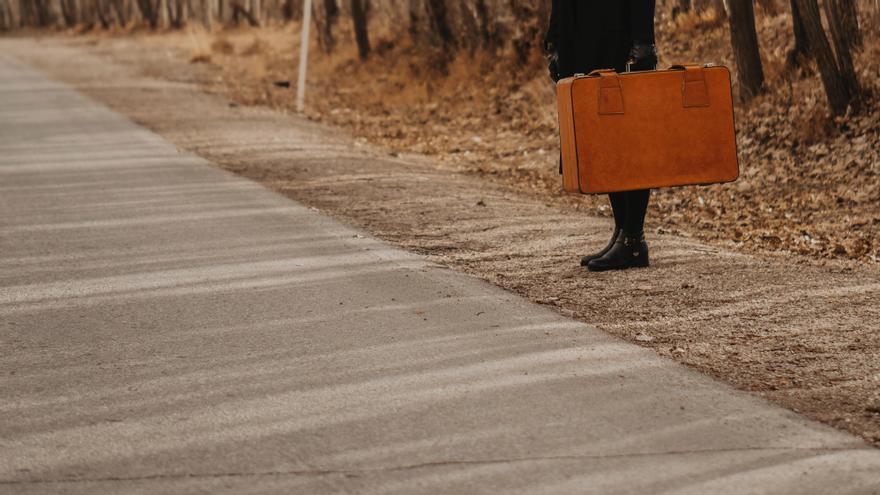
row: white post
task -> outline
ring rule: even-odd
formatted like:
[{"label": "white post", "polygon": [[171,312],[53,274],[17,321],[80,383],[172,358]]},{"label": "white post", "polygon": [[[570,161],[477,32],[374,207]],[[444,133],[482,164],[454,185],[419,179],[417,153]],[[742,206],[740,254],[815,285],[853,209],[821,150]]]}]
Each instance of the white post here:
[{"label": "white post", "polygon": [[312,0],[304,0],[304,4],[303,23],[301,31],[301,40],[297,94],[296,108],[299,113],[304,112],[304,102],[306,79],[307,64],[309,41],[309,37],[311,14],[311,10]]}]

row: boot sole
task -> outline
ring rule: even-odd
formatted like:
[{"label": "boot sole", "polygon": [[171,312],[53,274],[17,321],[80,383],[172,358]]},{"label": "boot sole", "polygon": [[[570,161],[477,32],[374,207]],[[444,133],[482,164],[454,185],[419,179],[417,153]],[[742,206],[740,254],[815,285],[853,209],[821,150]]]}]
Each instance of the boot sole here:
[{"label": "boot sole", "polygon": [[632,268],[646,268],[650,266],[650,262],[647,260],[641,261],[631,264],[619,266],[587,266],[588,270],[592,272],[599,272],[620,270],[624,270]]}]

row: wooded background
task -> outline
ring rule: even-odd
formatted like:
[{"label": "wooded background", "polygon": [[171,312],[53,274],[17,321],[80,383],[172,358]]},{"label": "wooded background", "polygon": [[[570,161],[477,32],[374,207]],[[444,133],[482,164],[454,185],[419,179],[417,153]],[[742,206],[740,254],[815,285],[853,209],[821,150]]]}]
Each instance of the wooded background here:
[{"label": "wooded background", "polygon": [[[373,49],[371,32],[397,30],[397,35],[409,37],[414,44],[424,46],[434,65],[441,68],[460,51],[506,52],[513,55],[514,63],[525,64],[541,60],[542,38],[549,16],[551,0],[314,0],[313,17],[322,49],[330,51],[334,49],[339,22],[351,22],[360,57],[366,60]],[[870,13],[876,18],[879,0],[659,0],[657,9],[669,9],[676,15],[710,10],[729,24],[741,99],[748,100],[764,91],[764,75],[755,25],[755,1],[761,9],[772,11],[790,7],[795,46],[787,58],[792,69],[815,59],[832,114],[839,115],[858,108],[865,95],[853,65],[853,52],[863,45],[860,20]],[[257,26],[300,19],[304,0],[0,0],[0,31],[27,28],[74,28],[82,30],[142,27],[152,29],[172,29],[198,23],[208,29],[243,23]]]}]

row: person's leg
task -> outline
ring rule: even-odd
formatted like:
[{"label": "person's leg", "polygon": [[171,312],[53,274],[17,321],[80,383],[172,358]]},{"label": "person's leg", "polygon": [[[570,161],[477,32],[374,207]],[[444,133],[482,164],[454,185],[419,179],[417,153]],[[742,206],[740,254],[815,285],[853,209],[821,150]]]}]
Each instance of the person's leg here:
[{"label": "person's leg", "polygon": [[623,229],[628,215],[627,206],[628,201],[627,192],[616,192],[608,194],[614,218],[615,226],[615,230]]},{"label": "person's leg", "polygon": [[615,226],[610,240],[606,246],[601,250],[593,254],[582,256],[580,266],[588,266],[589,262],[602,257],[613,247],[622,229],[627,217],[627,206],[626,193],[609,193],[609,200],[611,204]]},{"label": "person's leg", "polygon": [[630,191],[625,194],[626,212],[623,227],[625,233],[629,238],[642,239],[644,232],[644,223],[650,196],[650,190],[644,190]]},{"label": "person's leg", "polygon": [[623,269],[635,267],[645,267],[649,265],[648,248],[644,240],[644,221],[651,190],[638,190],[618,194],[622,195],[624,205],[623,209],[625,213],[621,224],[623,231],[614,244],[602,257],[591,260],[587,266],[592,271],[602,271]]}]

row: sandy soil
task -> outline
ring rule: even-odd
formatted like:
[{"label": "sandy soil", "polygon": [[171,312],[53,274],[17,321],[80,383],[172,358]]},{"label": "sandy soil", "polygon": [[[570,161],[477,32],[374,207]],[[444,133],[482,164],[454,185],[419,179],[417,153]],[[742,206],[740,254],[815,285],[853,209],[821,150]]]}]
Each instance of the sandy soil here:
[{"label": "sandy soil", "polygon": [[133,37],[95,40],[56,38],[17,41],[10,52],[161,134],[182,148],[198,153],[222,167],[248,177],[397,244],[521,294],[602,329],[819,420],[850,431],[880,446],[880,269],[875,265],[843,260],[818,261],[792,255],[757,255],[732,251],[681,236],[651,234],[653,267],[621,273],[591,274],[576,266],[579,256],[603,244],[610,231],[609,220],[590,215],[595,208],[585,203],[558,201],[457,167],[454,163],[373,147],[337,129],[314,124],[277,110],[239,105],[226,95],[206,93],[224,74],[210,64],[193,64],[180,51],[156,49],[159,44]]}]

